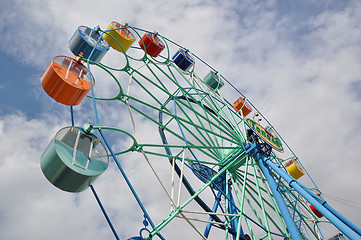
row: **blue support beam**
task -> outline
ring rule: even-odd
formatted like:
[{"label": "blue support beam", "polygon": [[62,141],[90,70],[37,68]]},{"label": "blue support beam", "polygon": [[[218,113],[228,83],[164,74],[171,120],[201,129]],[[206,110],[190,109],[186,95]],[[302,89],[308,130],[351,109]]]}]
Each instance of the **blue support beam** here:
[{"label": "blue support beam", "polygon": [[[217,212],[218,207],[221,200],[222,193],[223,192],[219,191],[215,200],[215,202],[212,209],[212,212]],[[211,229],[212,223],[207,223],[207,224],[204,234],[204,235],[207,239],[209,235]],[[213,221],[213,218],[211,217],[209,217],[209,221]]]},{"label": "blue support beam", "polygon": [[287,173],[282,167],[275,164],[269,158],[265,158],[259,162],[271,168],[289,184],[289,186],[295,190],[302,196],[336,227],[345,235],[349,238],[353,240],[357,240],[357,239],[361,240],[361,235],[358,228],[352,224],[352,226],[356,227],[356,231],[351,227],[348,220],[346,221],[344,217],[329,207],[325,207],[326,203],[324,200],[320,201],[321,199],[317,197],[301,184]]},{"label": "blue support beam", "polygon": [[326,202],[322,205],[338,218],[349,227],[361,236],[361,229],[359,228],[351,222],[338,212],[334,209]]},{"label": "blue support beam", "polygon": [[100,206],[102,212],[106,219],[106,220],[108,223],[114,235],[117,240],[121,240],[120,239],[110,219],[107,213],[106,212],[104,207],[100,200],[100,199],[97,194],[93,186],[94,185],[90,185],[90,187],[96,200],[99,205],[99,208]]},{"label": "blue support beam", "polygon": [[[228,206],[229,212],[229,213],[234,214],[239,214],[239,212],[235,205],[234,200],[232,194],[231,187],[229,186],[228,196],[229,202]],[[231,227],[236,230],[238,230],[237,229],[239,222],[239,218],[235,218],[235,219],[231,221]],[[240,229],[240,236],[244,236],[244,233],[242,227]],[[236,236],[233,236],[233,239],[236,240]]]},{"label": "blue support beam", "polygon": [[309,190],[310,189],[305,188],[306,191],[312,196],[322,205],[327,209],[339,219],[349,227],[361,236],[361,229],[359,228],[334,209],[323,199],[319,198],[316,194]]},{"label": "blue support beam", "polygon": [[303,239],[298,228],[297,227],[290,213],[282,195],[279,191],[278,189],[278,185],[275,180],[270,170],[266,164],[264,162],[265,157],[259,153],[257,153],[256,156],[256,160],[257,160],[262,171],[267,181],[275,199],[282,216],[286,224],[288,230],[293,240],[301,240]]},{"label": "blue support beam", "polygon": [[[100,128],[98,130],[104,142],[111,154],[115,162],[123,177],[132,193],[136,200],[144,215],[144,216],[148,221],[154,230],[155,226],[153,222],[145,208],[145,207],[139,197],[129,179],[121,165],[117,159],[115,155],[115,154],[110,146]],[[165,239],[160,233],[156,234],[163,240],[165,240]]]}]

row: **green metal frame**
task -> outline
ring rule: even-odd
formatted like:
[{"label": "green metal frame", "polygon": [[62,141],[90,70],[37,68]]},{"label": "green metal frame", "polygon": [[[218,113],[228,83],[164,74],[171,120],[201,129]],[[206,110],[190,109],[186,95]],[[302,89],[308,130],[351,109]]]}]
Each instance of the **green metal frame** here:
[{"label": "green metal frame", "polygon": [[[133,144],[129,149],[115,153],[119,155],[130,152],[137,152],[142,154],[148,162],[152,170],[156,175],[156,171],[152,166],[150,162],[161,159],[166,165],[171,160],[183,166],[180,178],[195,183],[196,191],[178,205],[163,180],[158,177],[160,183],[169,198],[170,205],[175,206],[168,216],[164,216],[151,231],[147,239],[151,239],[166,228],[176,217],[184,219],[195,231],[200,238],[204,238],[203,231],[210,222],[215,229],[223,225],[225,239],[235,239],[244,238],[246,233],[251,239],[272,239],[277,236],[290,239],[290,235],[277,204],[269,188],[268,183],[256,159],[248,151],[244,146],[251,143],[246,135],[246,131],[249,127],[240,111],[235,110],[226,97],[222,95],[222,91],[210,89],[196,73],[197,63],[190,72],[182,72],[170,59],[171,46],[167,43],[173,43],[163,36],[159,35],[166,45],[166,56],[163,61],[150,57],[145,53],[141,58],[131,57],[133,49],[124,55],[125,66],[121,68],[111,67],[85,59],[79,58],[103,69],[115,82],[120,91],[113,97],[108,98],[94,97],[98,101],[118,101],[127,108],[133,122],[133,132],[122,130],[122,126],[112,127],[95,126],[95,128],[119,131],[133,138]],[[318,220],[309,208],[308,203],[289,187],[273,170],[272,175],[278,182],[280,191],[297,226],[305,239],[322,239],[318,225],[322,220]],[[224,201],[216,212],[207,212],[199,213],[194,211],[204,211],[200,208],[192,209],[196,198],[202,198],[209,206],[214,203],[217,192],[225,189],[212,189],[211,185],[219,178],[223,179],[226,191],[223,195]],[[161,131],[167,139],[167,143],[161,142],[161,137],[153,142],[142,142],[138,137],[137,127],[145,122],[154,128],[143,134],[152,134]],[[198,179],[192,175],[190,163],[195,163],[215,170],[216,174],[208,179]],[[271,152],[271,161],[283,168],[282,163],[295,155],[290,148],[282,154]],[[239,98],[239,92],[226,89],[227,95],[232,94],[234,99]],[[214,214],[223,222],[210,221],[207,219]],[[237,229],[232,229],[231,222],[237,218]],[[127,26],[133,30],[139,37],[142,30]],[[130,81],[119,80],[116,76],[121,71],[123,78]],[[173,175],[174,168],[170,167],[169,178]],[[233,201],[228,197],[232,188]],[[213,196],[212,200],[203,196]],[[233,208],[237,212],[229,212]]]}]

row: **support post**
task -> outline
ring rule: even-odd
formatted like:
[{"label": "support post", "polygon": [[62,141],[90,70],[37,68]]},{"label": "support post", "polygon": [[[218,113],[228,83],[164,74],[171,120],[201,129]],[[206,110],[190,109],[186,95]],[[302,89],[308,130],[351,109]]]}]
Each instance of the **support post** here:
[{"label": "support post", "polygon": [[121,240],[120,239],[107,213],[106,212],[104,207],[103,206],[103,205],[100,200],[93,186],[91,184],[90,187],[96,200],[98,203],[99,207],[100,207],[102,212],[106,219],[114,235],[117,240]]},{"label": "support post", "polygon": [[[213,212],[215,213],[216,212],[219,205],[219,203],[221,200],[222,193],[220,190],[217,194],[217,196],[215,200],[215,202],[213,206],[212,211]],[[208,223],[205,230],[204,235],[204,236],[208,238],[209,234],[211,229],[212,223]],[[211,221],[214,219],[211,217],[209,217],[209,221]]]},{"label": "support post", "polygon": [[299,230],[294,222],[294,220],[291,215],[285,202],[283,197],[279,191],[278,192],[278,187],[276,182],[271,173],[269,168],[265,164],[263,158],[265,157],[258,153],[256,155],[256,160],[257,160],[264,175],[267,181],[275,199],[282,216],[284,220],[288,230],[293,240],[302,240],[302,237]]},{"label": "support post", "polygon": [[[234,201],[231,190],[231,187],[229,186],[228,196],[229,200],[228,206],[229,204],[229,213],[234,214],[238,214],[237,209],[235,206]],[[232,222],[231,220],[231,226],[232,228],[237,230],[237,229],[239,222],[239,218],[235,218]],[[242,227],[240,229],[240,236],[244,236],[244,233]],[[236,236],[233,236],[233,239],[236,240]]]},{"label": "support post", "polygon": [[[116,157],[115,154],[111,148],[104,135],[101,130],[102,129],[98,129],[99,132],[104,142],[111,154],[123,177],[132,193],[135,198],[145,217],[149,222],[153,229],[154,229],[155,226],[148,213],[145,208],[143,204],[132,185],[130,181],[122,167]],[[163,236],[158,232],[157,235],[163,240],[165,240]]]},{"label": "support post", "polygon": [[264,164],[271,168],[288,183],[290,187],[294,189],[322,214],[326,218],[336,227],[344,234],[349,238],[353,240],[357,240],[357,239],[361,240],[361,235],[360,235],[354,231],[338,217],[339,213],[338,212],[336,216],[332,211],[336,212],[335,210],[331,211],[324,206],[326,202],[322,204],[313,196],[307,191],[305,187],[287,173],[279,166],[274,163],[268,158],[264,159]]},{"label": "support post", "polygon": [[361,229],[359,228],[351,222],[338,212],[334,209],[326,202],[322,205],[337,217],[348,226],[357,233],[361,236]]}]

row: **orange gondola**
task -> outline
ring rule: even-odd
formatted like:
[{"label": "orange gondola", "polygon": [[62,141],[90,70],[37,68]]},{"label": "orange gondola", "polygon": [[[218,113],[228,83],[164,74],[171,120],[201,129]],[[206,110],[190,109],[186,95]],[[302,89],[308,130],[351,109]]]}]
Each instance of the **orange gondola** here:
[{"label": "orange gondola", "polygon": [[238,98],[236,101],[235,100],[233,107],[234,105],[234,107],[237,111],[241,111],[244,118],[245,117],[251,112],[252,112],[252,109],[250,105],[246,102],[245,103],[245,98],[243,97]]},{"label": "orange gondola", "polygon": [[80,104],[85,97],[91,89],[90,83],[92,78],[92,83],[94,87],[94,78],[90,76],[87,68],[76,60],[72,58],[64,56],[56,56],[52,61],[43,75],[41,79],[41,83],[43,88],[48,95],[58,102],[67,105],[72,106]]}]

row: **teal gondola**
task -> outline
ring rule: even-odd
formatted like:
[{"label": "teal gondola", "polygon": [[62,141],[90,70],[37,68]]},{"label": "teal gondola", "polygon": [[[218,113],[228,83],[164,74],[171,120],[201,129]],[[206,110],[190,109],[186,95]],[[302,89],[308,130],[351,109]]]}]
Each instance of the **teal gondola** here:
[{"label": "teal gondola", "polygon": [[80,128],[70,126],[59,130],[41,156],[41,169],[46,178],[55,186],[65,191],[72,192],[81,192],[88,188],[93,181],[107,169],[109,162],[108,154],[104,146],[98,138],[94,135],[86,132]]},{"label": "teal gondola", "polygon": [[210,71],[208,75],[204,78],[204,82],[210,89],[214,90],[218,90],[224,86],[224,83],[220,77],[216,72],[212,71]]}]

